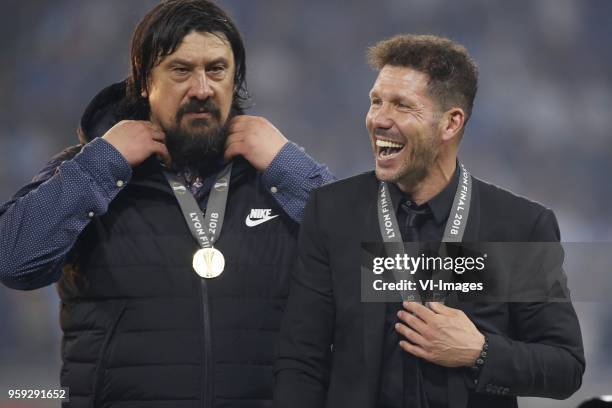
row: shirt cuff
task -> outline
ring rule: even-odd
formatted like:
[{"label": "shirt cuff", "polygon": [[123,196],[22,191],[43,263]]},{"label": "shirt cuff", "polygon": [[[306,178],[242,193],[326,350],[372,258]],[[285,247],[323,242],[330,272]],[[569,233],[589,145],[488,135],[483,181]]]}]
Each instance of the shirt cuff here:
[{"label": "shirt cuff", "polygon": [[299,223],[310,192],[314,189],[335,179],[326,166],[319,164],[300,147],[292,142],[287,142],[279,152],[268,167],[263,173],[263,183],[283,209],[293,220]]},{"label": "shirt cuff", "polygon": [[106,199],[110,202],[127,184],[131,178],[132,174],[132,168],[118,150],[104,139],[97,138],[92,141],[83,147],[82,151],[76,155],[73,161],[85,172],[90,182],[97,184],[103,191]]}]

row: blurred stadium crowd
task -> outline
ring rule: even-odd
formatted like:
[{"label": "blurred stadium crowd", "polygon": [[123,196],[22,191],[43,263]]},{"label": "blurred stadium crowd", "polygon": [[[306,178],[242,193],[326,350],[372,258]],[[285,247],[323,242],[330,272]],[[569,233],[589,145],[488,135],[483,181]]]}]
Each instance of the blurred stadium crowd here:
[{"label": "blurred stadium crowd", "polygon": [[[445,35],[464,44],[480,66],[480,84],[474,112],[464,137],[461,158],[475,175],[548,205],[557,213],[564,241],[612,241],[612,138],[610,121],[612,104],[612,2],[605,0],[520,0],[511,2],[499,0],[332,0],[223,0],[218,2],[231,12],[247,45],[247,76],[253,106],[249,113],[265,116],[287,135],[342,178],[371,168],[373,163],[364,123],[369,90],[376,74],[365,64],[365,47],[390,35],[407,32]],[[128,71],[129,42],[134,25],[156,1],[2,0],[0,18],[0,202],[4,202],[54,154],[77,142],[75,130],[85,105],[100,88],[123,79]],[[11,387],[57,385],[59,369],[58,299],[53,288],[24,294],[0,287],[0,393]],[[612,392],[612,304],[604,302],[577,302],[587,354],[587,369],[582,390],[568,403],[531,399],[522,401],[524,407],[572,406],[592,395]],[[568,271],[579,279],[581,271]]]}]

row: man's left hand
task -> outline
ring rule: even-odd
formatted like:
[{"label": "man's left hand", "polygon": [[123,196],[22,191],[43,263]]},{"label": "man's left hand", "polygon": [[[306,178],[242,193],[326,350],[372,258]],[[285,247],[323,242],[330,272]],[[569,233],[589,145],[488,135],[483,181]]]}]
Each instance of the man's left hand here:
[{"label": "man's left hand", "polygon": [[236,156],[241,155],[255,167],[259,171],[265,171],[282,148],[288,141],[281,132],[277,129],[266,119],[262,117],[245,115],[240,115],[233,118],[229,124],[229,135],[226,144],[224,158],[227,162]]},{"label": "man's left hand", "polygon": [[428,302],[429,308],[417,302],[404,302],[403,305],[406,311],[399,311],[398,316],[403,323],[396,323],[395,330],[407,340],[400,341],[400,347],[407,352],[436,364],[447,367],[473,366],[482,349],[485,339],[468,317],[461,310],[448,307],[440,303],[434,302]]}]

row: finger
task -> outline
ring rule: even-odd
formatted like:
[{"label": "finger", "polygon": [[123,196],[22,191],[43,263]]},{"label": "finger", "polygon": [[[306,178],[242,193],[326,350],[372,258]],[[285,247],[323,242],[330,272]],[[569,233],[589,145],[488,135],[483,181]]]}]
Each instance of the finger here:
[{"label": "finger", "polygon": [[407,339],[412,343],[418,345],[422,347],[426,346],[428,344],[427,340],[418,333],[407,326],[399,323],[395,323],[395,329],[399,334],[403,336]]},{"label": "finger", "polygon": [[244,140],[241,138],[234,138],[236,139],[226,141],[225,149],[224,153],[228,153],[228,150],[230,154],[235,155],[244,154],[245,147]]},{"label": "finger", "polygon": [[224,145],[228,146],[231,144],[238,142],[240,142],[244,140],[244,134],[242,133],[230,133],[227,138],[226,140],[226,144]]},{"label": "finger", "polygon": [[231,119],[228,125],[228,129],[230,133],[242,130],[245,127],[246,123],[245,119],[239,116]]},{"label": "finger", "polygon": [[141,121],[141,122],[152,130],[156,131],[163,132],[163,131],[160,125],[151,121]]},{"label": "finger", "polygon": [[407,311],[411,312],[417,316],[422,320],[427,322],[436,315],[434,312],[420,303],[418,302],[406,302],[406,301],[402,303],[404,307]]},{"label": "finger", "polygon": [[241,145],[238,143],[234,143],[230,146],[226,147],[225,151],[224,152],[224,160],[227,162],[233,159],[233,158],[242,154]]},{"label": "finger", "polygon": [[145,126],[147,130],[151,131],[152,132],[160,132],[161,130],[161,128],[160,128],[152,122],[148,121],[137,121],[137,123],[138,123]]},{"label": "finger", "polygon": [[152,144],[152,149],[154,153],[162,157],[165,161],[170,159],[170,155],[168,150],[165,144],[161,142],[157,141],[154,140]]},{"label": "finger", "polygon": [[153,133],[152,134],[152,138],[154,142],[165,144],[165,134],[162,132],[155,132]]},{"label": "finger", "polygon": [[408,325],[413,330],[421,334],[421,335],[425,335],[428,329],[427,324],[417,317],[407,312],[403,311],[399,311],[397,315],[399,319]]},{"label": "finger", "polygon": [[165,143],[166,136],[165,133],[160,126],[152,122],[145,121],[141,121],[147,128],[152,138],[157,141],[163,142]]},{"label": "finger", "polygon": [[167,148],[165,144],[160,142],[154,141],[153,144],[153,153],[157,155],[165,164],[169,168],[171,164],[171,157]]},{"label": "finger", "polygon": [[229,132],[242,132],[240,131],[251,133],[259,129],[273,127],[265,118],[256,116],[251,116],[244,115],[235,118],[230,121],[229,128]]},{"label": "finger", "polygon": [[231,119],[229,123],[228,128],[230,132],[235,132],[247,129],[249,125],[253,120],[253,116],[245,115],[240,115]]},{"label": "finger", "polygon": [[399,346],[405,351],[417,357],[422,358],[426,360],[428,360],[429,354],[422,348],[416,345],[411,344],[408,342],[403,340],[399,342]]},{"label": "finger", "polygon": [[232,124],[238,123],[245,120],[245,119],[250,117],[250,115],[242,114],[243,115],[239,115],[232,117],[229,123]]},{"label": "finger", "polygon": [[427,304],[430,309],[436,313],[448,316],[454,315],[458,309],[454,309],[447,306],[440,302],[428,302]]}]

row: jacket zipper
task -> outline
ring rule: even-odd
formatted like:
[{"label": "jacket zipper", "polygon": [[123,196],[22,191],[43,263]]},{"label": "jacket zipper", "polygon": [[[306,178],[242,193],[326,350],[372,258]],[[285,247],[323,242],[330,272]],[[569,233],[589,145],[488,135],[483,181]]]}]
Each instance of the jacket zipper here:
[{"label": "jacket zipper", "polygon": [[[214,365],[212,351],[212,332],[211,325],[210,302],[206,278],[200,278],[200,287],[203,327],[203,333],[202,368],[203,385],[202,386],[202,408],[213,408],[214,400]],[[237,172],[232,176],[231,185],[235,184],[236,180],[243,177],[243,172]],[[201,208],[205,214],[207,208]]]},{"label": "jacket zipper", "polygon": [[202,308],[203,330],[203,338],[202,365],[203,383],[202,408],[213,408],[213,369],[214,367],[212,357],[212,340],[208,291],[206,279],[200,277],[201,285],[201,300]]}]

